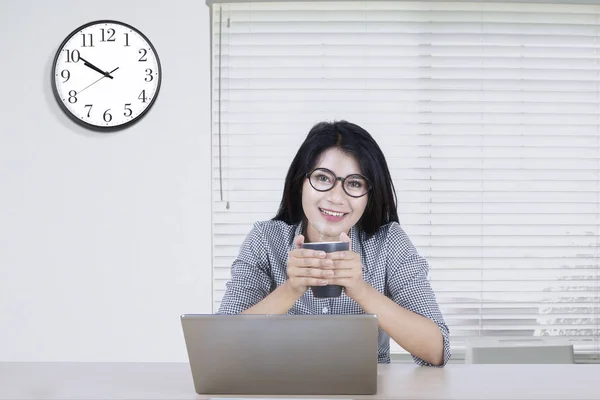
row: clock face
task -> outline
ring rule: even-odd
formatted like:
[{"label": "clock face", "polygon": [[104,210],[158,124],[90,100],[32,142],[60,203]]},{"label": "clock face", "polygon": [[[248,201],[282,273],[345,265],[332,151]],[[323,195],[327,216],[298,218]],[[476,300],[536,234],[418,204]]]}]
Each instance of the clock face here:
[{"label": "clock face", "polygon": [[159,92],[162,74],[159,58],[153,46],[143,34],[133,27],[117,21],[94,21],[73,31],[63,42],[57,52],[53,63],[52,80],[53,91],[60,105],[69,116],[87,128],[99,130],[112,130],[119,129],[137,122],[152,106]]}]

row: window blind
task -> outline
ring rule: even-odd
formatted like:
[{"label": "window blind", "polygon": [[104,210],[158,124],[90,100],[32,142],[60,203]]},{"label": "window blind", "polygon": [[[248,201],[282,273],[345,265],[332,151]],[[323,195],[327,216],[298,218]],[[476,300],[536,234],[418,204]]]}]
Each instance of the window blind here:
[{"label": "window blind", "polygon": [[[321,1],[212,4],[212,173],[213,301],[217,311],[234,258],[254,221],[272,218],[277,210],[288,166],[311,126],[322,120],[346,119],[364,127],[376,138],[387,158],[397,191],[400,222],[419,251],[430,263],[430,280],[451,331],[452,346],[460,351],[466,338],[477,336],[524,338],[550,335],[570,338],[577,353],[600,357],[600,277],[599,258],[600,226],[600,7],[591,5],[466,2],[327,2]],[[392,342],[392,352],[404,352]]]}]

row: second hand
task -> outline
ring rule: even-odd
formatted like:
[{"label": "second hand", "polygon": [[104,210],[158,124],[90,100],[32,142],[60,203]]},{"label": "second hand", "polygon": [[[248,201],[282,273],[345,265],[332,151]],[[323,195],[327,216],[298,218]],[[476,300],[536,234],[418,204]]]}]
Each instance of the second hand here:
[{"label": "second hand", "polygon": [[[107,77],[106,75],[105,75],[95,81],[81,90],[82,91],[77,92],[77,94],[79,94],[91,86],[98,82],[98,81],[103,79]],[[120,67],[117,67],[108,73],[109,75],[116,71]]]}]

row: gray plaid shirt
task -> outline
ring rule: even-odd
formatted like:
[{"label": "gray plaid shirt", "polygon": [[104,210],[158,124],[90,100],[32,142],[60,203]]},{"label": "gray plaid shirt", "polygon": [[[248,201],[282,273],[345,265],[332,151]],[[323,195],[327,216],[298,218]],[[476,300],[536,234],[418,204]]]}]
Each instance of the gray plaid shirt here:
[{"label": "gray plaid shirt", "polygon": [[[431,319],[441,328],[444,344],[444,366],[450,357],[449,332],[438,306],[428,279],[428,263],[419,255],[406,234],[398,223],[393,222],[383,226],[367,240],[365,233],[353,226],[349,235],[352,245],[352,250],[360,254],[363,267],[363,279],[380,292],[404,308]],[[231,280],[227,282],[225,291],[218,314],[238,314],[258,303],[288,279],[286,274],[288,254],[294,247],[294,238],[302,232],[303,224],[289,225],[281,221],[268,220],[255,223],[242,245],[238,256],[233,263],[231,270]],[[309,289],[291,308],[287,314],[359,314],[365,312],[355,301],[343,293],[341,297],[324,299],[314,298]],[[389,335],[379,328],[378,351],[378,363],[390,363]],[[432,366],[427,362],[413,355],[414,360],[418,365]]]}]

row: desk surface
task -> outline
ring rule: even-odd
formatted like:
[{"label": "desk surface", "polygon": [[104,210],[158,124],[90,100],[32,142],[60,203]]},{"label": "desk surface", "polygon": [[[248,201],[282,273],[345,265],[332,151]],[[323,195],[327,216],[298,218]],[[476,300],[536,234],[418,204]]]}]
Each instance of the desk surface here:
[{"label": "desk surface", "polygon": [[[430,368],[407,364],[379,365],[378,380],[378,394],[373,396],[338,396],[337,398],[372,399],[595,399],[600,399],[600,364],[540,365],[486,365],[450,364],[443,368]],[[120,400],[160,399],[169,400],[224,398],[283,398],[287,396],[211,396],[197,395],[194,391],[188,363],[0,363],[0,400],[42,399],[87,400],[91,399]],[[335,396],[313,396],[312,398],[336,398]],[[311,398],[310,396],[288,396],[288,398]]]}]

